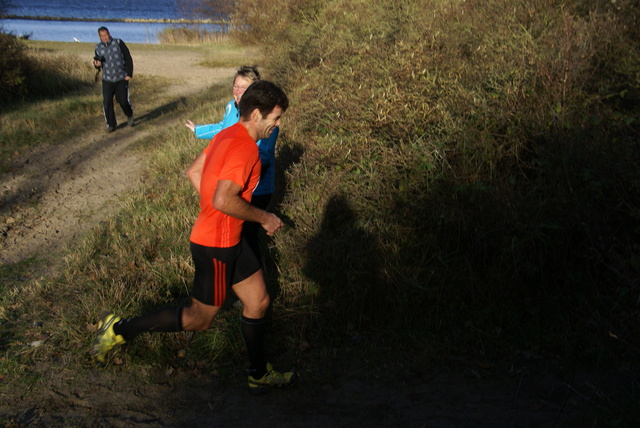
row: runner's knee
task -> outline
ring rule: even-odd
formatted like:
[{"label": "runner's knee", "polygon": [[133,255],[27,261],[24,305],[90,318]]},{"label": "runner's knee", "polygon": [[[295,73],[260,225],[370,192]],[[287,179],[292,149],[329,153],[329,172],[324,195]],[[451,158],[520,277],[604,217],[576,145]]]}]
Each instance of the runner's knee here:
[{"label": "runner's knee", "polygon": [[243,314],[251,318],[261,318],[265,316],[267,311],[270,304],[270,299],[269,295],[265,293],[265,295],[259,299],[243,302],[244,307]]}]

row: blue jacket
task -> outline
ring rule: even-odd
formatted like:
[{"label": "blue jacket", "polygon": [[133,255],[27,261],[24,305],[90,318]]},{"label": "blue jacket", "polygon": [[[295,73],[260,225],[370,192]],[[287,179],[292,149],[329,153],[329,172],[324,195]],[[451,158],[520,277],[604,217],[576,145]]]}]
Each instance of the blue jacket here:
[{"label": "blue jacket", "polygon": [[211,139],[220,131],[238,122],[239,120],[239,112],[234,100],[232,100],[225,106],[225,113],[221,122],[213,124],[201,125],[196,125],[194,130],[196,138],[203,139]]},{"label": "blue jacket", "polygon": [[[275,147],[277,138],[279,134],[279,127],[275,127],[268,139],[262,139],[257,141],[262,168],[261,178],[259,184],[252,194],[257,196],[264,195],[269,195],[275,192]],[[219,123],[203,125],[196,125],[194,130],[196,138],[203,139],[212,139],[217,133],[239,121],[239,112],[234,100],[231,100],[226,106],[223,120]]]}]

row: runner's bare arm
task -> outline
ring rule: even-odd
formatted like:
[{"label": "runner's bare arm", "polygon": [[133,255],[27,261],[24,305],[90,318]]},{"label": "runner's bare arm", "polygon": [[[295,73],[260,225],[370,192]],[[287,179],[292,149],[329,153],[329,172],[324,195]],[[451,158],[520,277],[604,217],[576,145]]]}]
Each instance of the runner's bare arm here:
[{"label": "runner's bare arm", "polygon": [[200,185],[204,163],[205,161],[206,155],[203,151],[194,161],[189,167],[186,171],[186,175],[196,190],[200,193]]},{"label": "runner's bare arm", "polygon": [[248,203],[240,196],[241,186],[230,180],[220,180],[217,185],[215,193],[213,197],[213,207],[222,212],[233,217],[247,221],[258,222],[265,230],[268,236],[272,236],[279,229],[283,226],[283,222],[274,214],[260,209]]}]

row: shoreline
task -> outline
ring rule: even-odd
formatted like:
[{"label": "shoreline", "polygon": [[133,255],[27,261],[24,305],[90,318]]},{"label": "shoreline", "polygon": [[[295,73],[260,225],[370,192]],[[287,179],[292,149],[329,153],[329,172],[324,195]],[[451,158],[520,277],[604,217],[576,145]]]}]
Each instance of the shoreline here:
[{"label": "shoreline", "polygon": [[112,22],[135,23],[161,23],[184,24],[215,24],[222,25],[227,23],[226,21],[209,19],[197,19],[175,18],[165,18],[161,19],[145,18],[80,18],[58,17],[40,16],[18,15],[0,15],[0,20],[25,20],[48,21],[59,21],[82,22]]}]

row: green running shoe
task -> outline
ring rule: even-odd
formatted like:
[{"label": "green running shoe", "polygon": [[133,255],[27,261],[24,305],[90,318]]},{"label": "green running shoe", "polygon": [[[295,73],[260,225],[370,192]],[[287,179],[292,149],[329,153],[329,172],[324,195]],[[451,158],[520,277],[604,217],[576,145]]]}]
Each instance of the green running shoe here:
[{"label": "green running shoe", "polygon": [[98,333],[96,338],[93,343],[93,347],[92,354],[95,361],[103,366],[106,360],[106,354],[117,345],[124,344],[126,340],[120,335],[116,335],[113,329],[113,325],[121,319],[108,312],[105,316],[104,314],[98,324]]},{"label": "green running shoe", "polygon": [[282,372],[275,371],[270,363],[267,363],[267,372],[261,379],[254,379],[252,376],[248,376],[248,384],[251,395],[259,395],[267,392],[272,388],[278,388],[280,389],[289,387],[297,381],[298,377],[296,371]]}]

